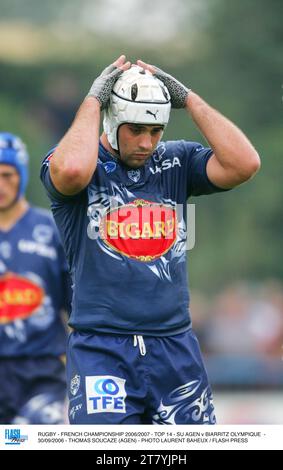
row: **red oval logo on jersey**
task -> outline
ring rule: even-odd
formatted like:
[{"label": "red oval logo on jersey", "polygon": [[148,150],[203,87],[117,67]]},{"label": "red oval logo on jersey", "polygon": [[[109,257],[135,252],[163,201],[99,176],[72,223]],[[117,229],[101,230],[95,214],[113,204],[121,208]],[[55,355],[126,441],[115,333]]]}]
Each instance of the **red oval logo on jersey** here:
[{"label": "red oval logo on jersey", "polygon": [[29,280],[13,273],[9,273],[0,278],[0,324],[11,322],[17,319],[24,319],[30,316],[42,303],[44,292],[40,287]]},{"label": "red oval logo on jersey", "polygon": [[123,255],[146,262],[151,261],[163,255],[169,250],[176,240],[176,213],[173,207],[140,199],[138,199],[129,204],[112,209],[103,218],[100,225],[100,235],[106,244]]}]

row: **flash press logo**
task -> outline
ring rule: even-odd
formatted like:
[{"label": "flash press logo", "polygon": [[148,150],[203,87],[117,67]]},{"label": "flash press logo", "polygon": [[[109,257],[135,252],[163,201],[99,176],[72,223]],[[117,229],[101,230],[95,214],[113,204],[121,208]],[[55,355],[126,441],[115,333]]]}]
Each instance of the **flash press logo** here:
[{"label": "flash press logo", "polygon": [[26,435],[21,435],[21,433],[20,429],[5,429],[5,445],[19,445],[28,440],[28,436]]},{"label": "flash press logo", "polygon": [[105,412],[116,413],[126,413],[125,399],[127,395],[125,389],[125,380],[121,378],[113,376],[86,376],[86,389],[87,413],[89,414]]}]

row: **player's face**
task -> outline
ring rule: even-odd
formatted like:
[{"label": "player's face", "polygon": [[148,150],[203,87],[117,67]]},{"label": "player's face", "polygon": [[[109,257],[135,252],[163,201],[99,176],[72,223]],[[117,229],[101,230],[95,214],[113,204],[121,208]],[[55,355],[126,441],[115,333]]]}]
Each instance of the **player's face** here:
[{"label": "player's face", "polygon": [[138,168],[144,165],[154,151],[162,135],[163,130],[163,126],[159,125],[122,124],[119,129],[118,135],[120,158],[125,164],[132,168]]},{"label": "player's face", "polygon": [[12,206],[16,199],[18,191],[20,180],[19,174],[16,170],[12,165],[0,164],[0,211],[6,210]]}]

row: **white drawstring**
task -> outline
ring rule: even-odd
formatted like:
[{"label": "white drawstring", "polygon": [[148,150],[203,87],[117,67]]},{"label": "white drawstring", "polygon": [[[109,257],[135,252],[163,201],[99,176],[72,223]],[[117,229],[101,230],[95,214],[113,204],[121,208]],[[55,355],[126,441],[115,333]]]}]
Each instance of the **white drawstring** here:
[{"label": "white drawstring", "polygon": [[134,346],[135,348],[138,344],[139,346],[139,350],[141,355],[144,356],[146,355],[146,349],[144,341],[142,335],[134,335]]}]

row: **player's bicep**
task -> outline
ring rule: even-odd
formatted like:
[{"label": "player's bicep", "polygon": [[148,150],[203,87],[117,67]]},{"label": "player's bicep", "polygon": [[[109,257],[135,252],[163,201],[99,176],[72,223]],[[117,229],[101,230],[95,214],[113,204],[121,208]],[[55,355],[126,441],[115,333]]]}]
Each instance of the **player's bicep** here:
[{"label": "player's bicep", "polygon": [[82,181],[82,180],[75,171],[73,173],[71,170],[68,172],[61,172],[58,168],[57,164],[55,164],[55,159],[51,159],[49,167],[50,178],[56,190],[61,194],[65,196],[73,196],[81,192],[85,188],[89,181]]},{"label": "player's bicep", "polygon": [[71,203],[78,200],[81,196],[84,191],[80,191],[73,194],[64,194],[57,186],[55,181],[51,178],[50,165],[50,161],[53,155],[51,154],[45,158],[42,164],[40,175],[41,180],[52,203],[56,202],[56,206],[59,203],[64,203],[69,202]]},{"label": "player's bicep", "polygon": [[219,162],[213,153],[207,163],[206,169],[208,180],[216,186],[223,189],[228,189],[232,188],[236,186],[241,183],[237,178],[234,171],[223,167]]}]

